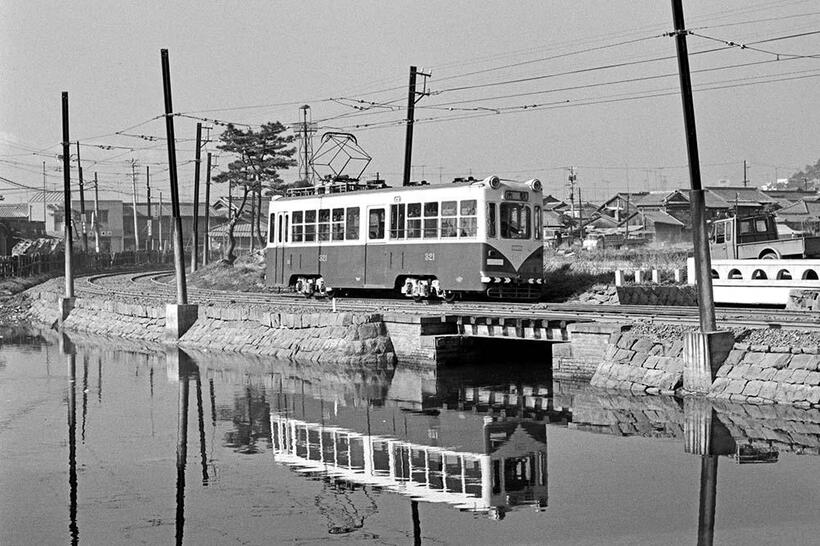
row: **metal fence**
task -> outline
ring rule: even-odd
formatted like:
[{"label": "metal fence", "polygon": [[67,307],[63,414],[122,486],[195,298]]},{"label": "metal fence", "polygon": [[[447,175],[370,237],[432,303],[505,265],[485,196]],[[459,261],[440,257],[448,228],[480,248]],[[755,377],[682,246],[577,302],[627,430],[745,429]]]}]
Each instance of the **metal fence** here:
[{"label": "metal fence", "polygon": [[[83,274],[99,272],[126,266],[136,266],[154,264],[172,263],[173,254],[167,253],[162,253],[155,251],[127,251],[115,253],[84,254],[80,253],[72,255],[72,264],[75,274]],[[44,254],[7,256],[0,256],[0,278],[23,277],[30,277],[38,275],[64,273],[64,253],[58,253]]]}]

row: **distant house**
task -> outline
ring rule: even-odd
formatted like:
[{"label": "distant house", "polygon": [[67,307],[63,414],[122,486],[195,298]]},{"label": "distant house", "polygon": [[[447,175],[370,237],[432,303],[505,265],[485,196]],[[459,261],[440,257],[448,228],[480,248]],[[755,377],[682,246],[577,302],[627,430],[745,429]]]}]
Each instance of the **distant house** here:
[{"label": "distant house", "polygon": [[569,208],[569,205],[563,201],[551,195],[548,195],[543,198],[542,204],[544,210],[564,210]]},{"label": "distant house", "polygon": [[713,186],[704,188],[707,213],[707,220],[730,215],[747,216],[775,210],[781,206],[776,199],[767,195],[759,189],[752,187],[718,187]]},{"label": "distant house", "polygon": [[0,205],[0,223],[3,227],[1,236],[4,240],[4,243],[0,243],[0,255],[8,255],[17,240],[24,239],[37,239],[46,235],[44,222],[40,221],[31,220],[30,213],[30,206],[26,203],[5,203]]},{"label": "distant house", "polygon": [[811,200],[807,200],[798,201],[789,206],[780,209],[776,213],[778,224],[784,224],[793,230],[809,235],[816,235],[820,234],[820,200],[815,199]]},{"label": "distant house", "polygon": [[685,240],[683,231],[684,223],[675,217],[661,210],[646,210],[639,213],[643,230],[646,237],[650,239],[656,244],[661,245],[678,243]]}]

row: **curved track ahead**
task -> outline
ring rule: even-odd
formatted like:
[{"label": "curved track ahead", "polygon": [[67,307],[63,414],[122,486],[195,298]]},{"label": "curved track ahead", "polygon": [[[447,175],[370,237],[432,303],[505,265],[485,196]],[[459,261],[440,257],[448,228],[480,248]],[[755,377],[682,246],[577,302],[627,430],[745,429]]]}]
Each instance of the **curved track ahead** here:
[{"label": "curved track ahead", "polygon": [[[640,306],[560,303],[540,304],[481,301],[459,301],[449,304],[436,301],[416,303],[408,299],[366,298],[336,298],[335,305],[338,311],[377,312],[393,312],[420,315],[453,315],[460,314],[498,316],[514,318],[548,318],[553,316],[624,321],[638,320],[684,324],[698,324],[697,308],[672,306]],[[164,271],[144,273],[94,275],[81,279],[76,288],[79,296],[83,294],[129,298],[156,303],[170,302],[175,300],[175,286],[173,282],[173,272]],[[188,286],[188,302],[203,305],[219,303],[269,306],[292,312],[329,311],[335,303],[328,299],[306,299],[294,293],[239,292],[197,288]],[[718,308],[716,312],[718,321],[722,327],[778,327],[820,331],[820,312],[751,308]]]}]

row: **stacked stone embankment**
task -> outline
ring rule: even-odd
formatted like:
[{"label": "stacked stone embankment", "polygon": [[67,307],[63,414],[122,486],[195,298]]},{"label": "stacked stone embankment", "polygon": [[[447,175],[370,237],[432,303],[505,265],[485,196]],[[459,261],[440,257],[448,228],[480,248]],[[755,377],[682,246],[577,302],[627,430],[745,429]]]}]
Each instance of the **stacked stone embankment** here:
[{"label": "stacked stone embankment", "polygon": [[[281,312],[262,305],[232,305],[223,306],[200,306],[196,323],[179,339],[179,346],[271,356],[277,358],[340,364],[392,365],[395,359],[393,347],[380,314],[350,313],[303,313]],[[168,340],[165,325],[165,306],[132,301],[111,301],[98,296],[77,297],[73,310],[62,324],[67,331],[83,332],[102,336],[146,340],[160,343]],[[29,290],[27,294],[31,302],[29,314],[32,319],[50,325],[58,321],[57,301],[60,297],[61,286],[57,279]]]},{"label": "stacked stone embankment", "polygon": [[660,332],[653,332],[642,329],[633,329],[612,334],[603,358],[591,380],[591,386],[609,389],[627,390],[634,393],[671,394],[682,384],[683,370],[683,345],[682,336],[665,336]]},{"label": "stacked stone embankment", "polygon": [[200,307],[199,319],[180,340],[180,345],[230,352],[240,352],[267,355],[280,359],[290,359],[314,362],[332,362],[336,364],[369,364],[392,365],[395,357],[381,314],[327,313],[282,313],[249,306],[233,306],[229,307]]},{"label": "stacked stone embankment", "polygon": [[[820,408],[820,333],[776,329],[734,330],[735,343],[725,362],[718,370],[708,396],[720,399],[760,404],[789,404],[804,408],[813,407]],[[627,390],[633,393],[673,394],[683,384],[683,337],[685,332],[693,328],[673,325],[639,323],[630,330],[613,333],[603,358],[591,380],[591,386],[610,389]]]},{"label": "stacked stone embankment", "polygon": [[681,285],[637,284],[635,285],[626,285],[617,287],[617,303],[624,305],[652,305],[675,306],[697,306],[696,286],[692,285]]},{"label": "stacked stone embankment", "polygon": [[720,369],[710,391],[709,396],[738,402],[791,404],[801,407],[820,407],[820,349],[817,345],[801,346],[773,346],[765,344],[741,343],[735,344],[726,361]]}]

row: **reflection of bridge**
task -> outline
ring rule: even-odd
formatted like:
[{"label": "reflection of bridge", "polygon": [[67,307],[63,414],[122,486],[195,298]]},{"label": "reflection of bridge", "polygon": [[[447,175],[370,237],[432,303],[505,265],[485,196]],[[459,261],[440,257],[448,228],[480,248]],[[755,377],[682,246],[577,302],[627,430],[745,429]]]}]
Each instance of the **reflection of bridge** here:
[{"label": "reflection of bridge", "polygon": [[348,429],[303,421],[275,411],[271,413],[272,444],[276,460],[294,467],[298,472],[319,472],[340,480],[388,489],[418,500],[450,504],[462,510],[487,512],[493,517],[502,518],[508,506],[529,505],[544,508],[547,504],[547,449],[545,424],[531,421],[513,420],[494,421],[484,417],[483,434],[483,448],[479,451],[464,451],[404,441],[394,438],[359,433]]}]

